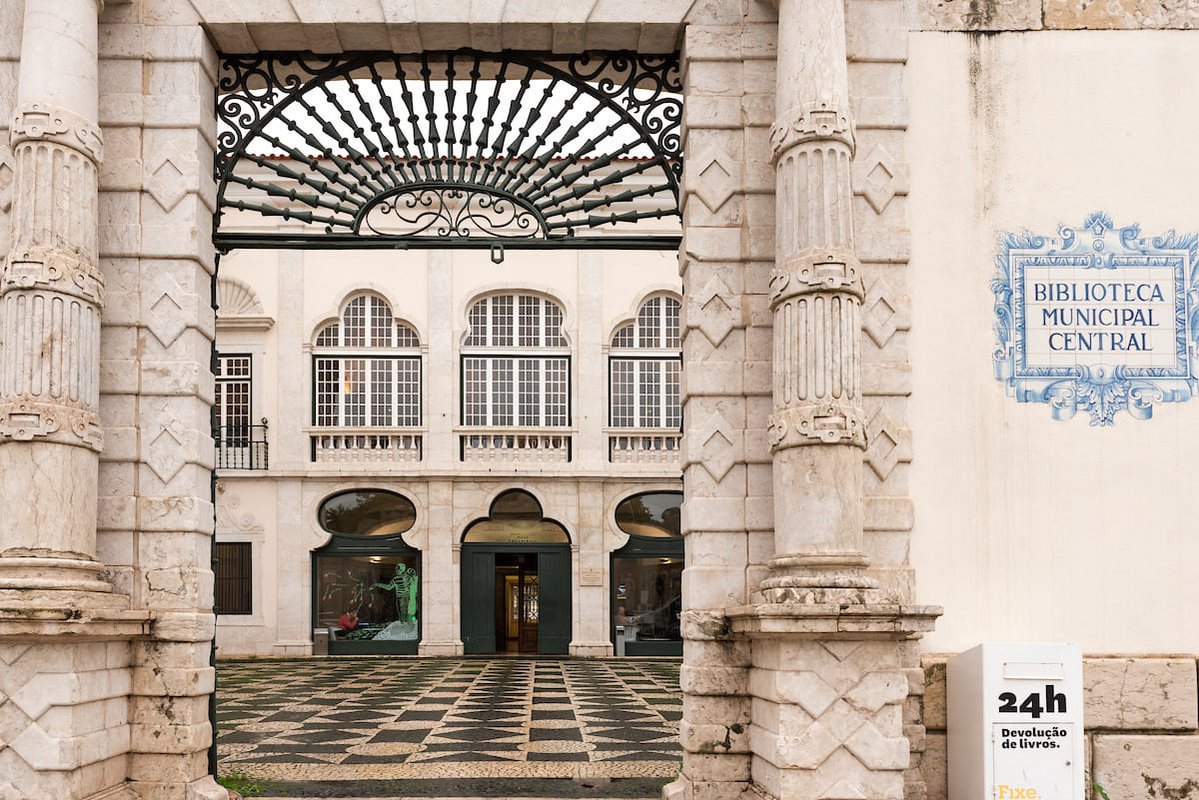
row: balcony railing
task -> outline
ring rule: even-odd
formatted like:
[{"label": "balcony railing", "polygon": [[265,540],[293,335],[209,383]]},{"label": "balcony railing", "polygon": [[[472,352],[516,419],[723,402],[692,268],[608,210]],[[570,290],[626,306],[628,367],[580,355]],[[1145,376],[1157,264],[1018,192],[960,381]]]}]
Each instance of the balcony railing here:
[{"label": "balcony railing", "polygon": [[682,435],[678,430],[665,431],[649,429],[608,429],[609,459],[610,463],[629,464],[659,464],[679,466],[681,462],[681,447]]},{"label": "balcony railing", "polygon": [[309,433],[312,463],[324,464],[418,463],[422,460],[423,440],[422,430],[391,428],[340,427],[336,428],[309,428]]},{"label": "balcony railing", "polygon": [[268,424],[264,417],[259,425],[235,424],[217,427],[214,432],[216,455],[216,470],[264,470],[269,468],[269,447],[266,436]]},{"label": "balcony railing", "polygon": [[572,431],[560,429],[527,429],[493,428],[489,429],[460,429],[460,460],[465,463],[569,463],[572,456]]}]

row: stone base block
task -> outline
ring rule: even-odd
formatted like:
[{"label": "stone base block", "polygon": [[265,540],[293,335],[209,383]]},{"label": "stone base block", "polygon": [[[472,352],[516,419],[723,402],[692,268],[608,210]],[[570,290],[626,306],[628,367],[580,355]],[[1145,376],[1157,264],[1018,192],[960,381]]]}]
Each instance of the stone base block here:
[{"label": "stone base block", "polygon": [[593,657],[611,657],[613,649],[611,643],[606,641],[585,641],[572,643],[570,647],[570,652],[572,656]]},{"label": "stone base block", "polygon": [[463,654],[463,643],[459,640],[449,640],[445,641],[426,641],[421,643],[419,647],[419,654],[423,656],[458,656]]},{"label": "stone base block", "polygon": [[1199,727],[1199,692],[1197,688],[1196,662],[1192,659],[1166,658],[1105,658],[1086,660],[1084,671],[1085,719],[1088,729],[1191,731]]},{"label": "stone base block", "polygon": [[769,800],[766,796],[757,792],[746,782],[723,782],[693,781],[685,775],[681,776],[663,788],[662,800]]},{"label": "stone base block", "polygon": [[1199,798],[1199,736],[1107,735],[1096,735],[1093,740],[1093,778],[1113,800],[1150,800]]}]

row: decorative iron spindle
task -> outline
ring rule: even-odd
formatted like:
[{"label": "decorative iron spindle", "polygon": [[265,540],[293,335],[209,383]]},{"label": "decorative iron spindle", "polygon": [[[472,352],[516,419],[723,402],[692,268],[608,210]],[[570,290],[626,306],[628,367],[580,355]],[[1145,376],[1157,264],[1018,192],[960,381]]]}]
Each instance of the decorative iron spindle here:
[{"label": "decorative iron spindle", "polygon": [[[218,184],[217,243],[221,249],[246,246],[487,246],[500,240],[509,246],[600,246],[675,247],[681,170],[681,86],[677,57],[613,53],[539,57],[516,53],[488,54],[463,50],[450,53],[314,55],[281,53],[223,57],[217,100],[219,131],[214,173]],[[304,223],[302,233],[236,232],[231,210]],[[644,220],[661,220],[648,235],[635,227]]]}]

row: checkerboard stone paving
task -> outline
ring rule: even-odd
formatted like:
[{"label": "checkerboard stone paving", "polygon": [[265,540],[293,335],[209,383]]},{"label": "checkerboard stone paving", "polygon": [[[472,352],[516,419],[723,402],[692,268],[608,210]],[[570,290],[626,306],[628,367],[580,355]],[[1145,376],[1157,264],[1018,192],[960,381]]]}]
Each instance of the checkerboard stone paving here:
[{"label": "checkerboard stone paving", "polygon": [[[682,756],[677,734],[681,710],[678,660],[506,658],[380,658],[223,662],[218,666],[218,748],[221,774],[232,772],[296,790],[291,796],[318,796],[304,791],[304,783],[318,782],[330,796],[351,796],[335,791],[339,782],[376,790],[382,786],[404,787],[401,793],[429,797],[420,786],[488,778],[494,784],[542,779],[606,782],[612,779],[659,779],[628,782],[659,785],[676,776]],[[568,796],[560,787],[551,797]]]}]

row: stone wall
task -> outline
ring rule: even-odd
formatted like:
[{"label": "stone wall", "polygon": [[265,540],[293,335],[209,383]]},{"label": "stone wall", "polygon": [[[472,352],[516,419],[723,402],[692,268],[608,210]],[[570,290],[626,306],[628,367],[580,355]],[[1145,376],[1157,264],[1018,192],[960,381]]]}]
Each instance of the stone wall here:
[{"label": "stone wall", "polygon": [[[1199,796],[1199,697],[1196,659],[1189,657],[1165,656],[1157,657],[1087,657],[1084,662],[1084,721],[1087,734],[1087,772],[1112,800],[1185,800]],[[924,678],[923,695],[919,703],[927,730],[924,752],[916,764],[928,790],[928,800],[947,800],[945,655],[925,655],[922,659]]]},{"label": "stone wall", "polygon": [[1190,30],[1199,25],[1199,8],[1186,0],[919,0],[918,30],[966,31],[1087,30],[1121,29],[1126,30]]}]

